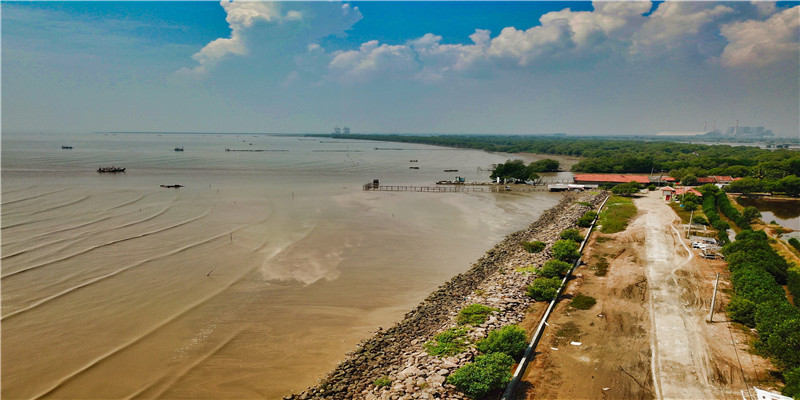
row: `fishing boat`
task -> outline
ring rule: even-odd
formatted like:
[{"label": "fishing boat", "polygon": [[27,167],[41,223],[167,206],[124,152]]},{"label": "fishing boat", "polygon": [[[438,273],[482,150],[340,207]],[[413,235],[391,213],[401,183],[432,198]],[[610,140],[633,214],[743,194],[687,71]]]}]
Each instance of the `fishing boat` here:
[{"label": "fishing boat", "polygon": [[182,147],[176,147],[175,146],[174,151],[179,152],[183,152],[184,150],[185,149],[181,146]]},{"label": "fishing boat", "polygon": [[69,145],[63,145],[62,144],[61,149],[73,149],[73,147]]},{"label": "fishing boat", "polygon": [[125,172],[126,168],[122,167],[117,167],[113,166],[107,167],[102,167],[102,166],[97,169],[98,174],[99,173],[114,173]]}]

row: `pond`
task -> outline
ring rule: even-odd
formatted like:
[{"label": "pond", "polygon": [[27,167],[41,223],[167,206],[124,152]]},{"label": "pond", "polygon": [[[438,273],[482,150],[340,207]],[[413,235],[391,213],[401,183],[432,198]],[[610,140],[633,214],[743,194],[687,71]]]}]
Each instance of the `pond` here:
[{"label": "pond", "polygon": [[800,206],[800,200],[792,199],[761,197],[746,197],[742,196],[737,198],[737,202],[745,207],[752,206],[756,207],[762,214],[762,220],[768,223],[774,221],[783,226],[791,229],[795,231],[787,236],[800,237]]}]

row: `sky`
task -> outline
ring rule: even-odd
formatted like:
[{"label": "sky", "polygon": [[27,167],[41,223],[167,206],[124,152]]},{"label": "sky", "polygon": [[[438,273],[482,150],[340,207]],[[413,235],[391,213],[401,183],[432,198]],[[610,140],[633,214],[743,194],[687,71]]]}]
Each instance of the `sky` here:
[{"label": "sky", "polygon": [[118,131],[328,133],[336,126],[349,126],[354,133],[639,135],[692,131],[733,126],[763,126],[781,136],[800,137],[800,2],[594,2],[542,1],[498,2],[382,2],[251,2],[234,0],[218,2],[2,2],[2,132],[32,133]]}]

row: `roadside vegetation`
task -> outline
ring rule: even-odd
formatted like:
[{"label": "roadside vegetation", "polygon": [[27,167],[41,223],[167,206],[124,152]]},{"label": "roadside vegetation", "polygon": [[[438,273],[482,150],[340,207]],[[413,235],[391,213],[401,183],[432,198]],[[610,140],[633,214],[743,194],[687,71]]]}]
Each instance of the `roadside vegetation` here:
[{"label": "roadside vegetation", "polygon": [[452,356],[460,353],[466,350],[470,343],[470,342],[467,336],[468,328],[462,327],[453,327],[437,335],[430,341],[424,344],[425,350],[430,354],[436,356]]},{"label": "roadside vegetation", "polygon": [[724,246],[722,250],[729,264],[734,293],[727,307],[730,319],[756,329],[758,337],[755,343],[756,350],[773,360],[776,366],[781,369],[786,386],[783,391],[785,395],[797,398],[800,394],[800,309],[790,304],[782,285],[787,284],[792,296],[796,298],[800,295],[800,272],[795,267],[790,268],[788,263],[770,246],[768,236],[762,231],[743,230],[736,236],[736,240]]},{"label": "roadside vegetation", "polygon": [[604,210],[600,213],[598,222],[601,233],[615,233],[624,231],[632,217],[636,215],[637,210],[631,199],[618,196],[611,196],[605,205]]},{"label": "roadside vegetation", "polygon": [[596,299],[593,297],[584,295],[579,293],[580,294],[575,295],[569,305],[573,308],[580,310],[588,310],[596,304]]}]

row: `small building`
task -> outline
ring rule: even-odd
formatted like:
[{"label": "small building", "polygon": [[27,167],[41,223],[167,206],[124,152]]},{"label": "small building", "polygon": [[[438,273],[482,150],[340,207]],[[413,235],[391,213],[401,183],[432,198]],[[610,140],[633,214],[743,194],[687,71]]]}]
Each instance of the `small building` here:
[{"label": "small building", "polygon": [[698,197],[702,197],[702,194],[698,191],[693,188],[687,187],[676,187],[675,190],[674,196],[680,196],[689,193],[693,194]]},{"label": "small building", "polygon": [[661,199],[665,201],[672,201],[673,196],[674,198],[675,189],[671,187],[668,186],[660,188],[661,194]]},{"label": "small building", "polygon": [[697,180],[697,185],[700,186],[707,184],[713,184],[717,183],[716,179],[713,177],[698,177]]},{"label": "small building", "polygon": [[609,183],[617,184],[626,183],[633,181],[645,185],[650,185],[650,180],[648,176],[640,175],[603,174],[576,174],[573,179],[575,184],[592,184],[597,185]]}]

